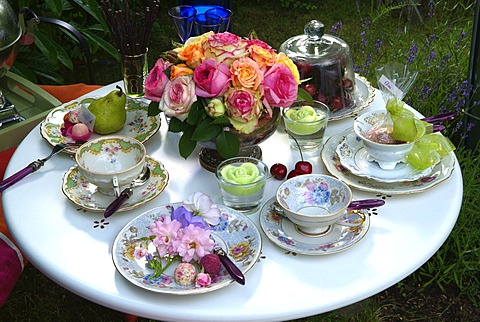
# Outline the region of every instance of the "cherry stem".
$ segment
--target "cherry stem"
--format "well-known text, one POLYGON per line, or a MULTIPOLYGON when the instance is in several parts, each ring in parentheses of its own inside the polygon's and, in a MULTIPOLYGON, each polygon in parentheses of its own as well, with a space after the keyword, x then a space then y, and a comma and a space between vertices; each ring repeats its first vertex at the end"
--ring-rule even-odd
POLYGON ((296 138, 289 133, 287 132, 289 131, 285 131, 289 137, 290 136, 293 139, 297 146, 301 157, 301 161, 304 161, 303 155, 301 149, 301 148, 296 138))

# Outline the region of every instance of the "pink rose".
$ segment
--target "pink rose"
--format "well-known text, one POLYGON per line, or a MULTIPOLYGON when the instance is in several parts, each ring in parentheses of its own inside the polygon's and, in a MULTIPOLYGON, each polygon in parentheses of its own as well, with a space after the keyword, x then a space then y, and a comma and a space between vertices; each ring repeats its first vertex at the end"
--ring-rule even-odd
POLYGON ((191 106, 197 99, 195 92, 195 84, 191 76, 179 76, 171 81, 169 81, 165 87, 164 93, 159 103, 159 107, 168 117, 175 117, 182 121, 186 119, 190 110, 191 106))
POLYGON ((197 276, 196 283, 196 287, 202 287, 210 285, 212 281, 210 275, 206 273, 199 273, 197 276))
POLYGON ((168 68, 174 64, 165 61, 161 58, 157 60, 157 61, 145 80, 145 84, 144 85, 145 89, 145 93, 144 97, 152 101, 159 102, 164 92, 165 87, 169 80, 168 76, 164 71, 168 68))
POLYGON ((247 41, 234 34, 228 32, 212 34, 203 45, 204 53, 205 58, 213 58, 219 63, 225 63, 228 67, 238 58, 246 56, 249 53, 246 51, 247 41))
POLYGON ((216 61, 213 59, 207 59, 194 70, 193 78, 197 86, 196 89, 196 95, 208 98, 217 96, 222 95, 227 91, 230 79, 231 74, 229 68, 225 64, 221 63, 217 65, 216 61))
POLYGON ((297 99, 298 91, 298 86, 295 78, 289 68, 282 64, 276 63, 265 73, 263 85, 264 85, 264 96, 266 103, 264 104, 276 107, 288 107, 297 99))
POLYGON ((263 106, 261 101, 261 97, 260 93, 252 90, 241 88, 231 88, 225 95, 225 103, 227 110, 227 116, 234 128, 243 133, 251 133, 255 128, 261 115, 263 106))

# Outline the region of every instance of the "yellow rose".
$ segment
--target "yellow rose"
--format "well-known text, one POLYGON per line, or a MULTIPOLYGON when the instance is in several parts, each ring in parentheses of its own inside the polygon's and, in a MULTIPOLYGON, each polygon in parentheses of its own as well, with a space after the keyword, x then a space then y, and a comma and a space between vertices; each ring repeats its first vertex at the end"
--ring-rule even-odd
POLYGON ((248 49, 251 58, 258 64, 260 68, 265 68, 263 67, 271 66, 275 63, 276 59, 276 53, 273 51, 262 47, 258 45, 251 45, 248 49))
POLYGON ((187 64, 180 64, 172 66, 170 74, 170 79, 172 80, 179 76, 192 75, 193 75, 193 70, 186 65, 187 64))
POLYGON ((260 69, 257 63, 253 60, 247 57, 243 57, 235 61, 234 61, 230 67, 232 82, 233 86, 240 87, 248 88, 252 90, 257 90, 263 80, 263 74, 260 69))
POLYGON ((300 77, 299 72, 295 64, 294 63, 285 53, 282 52, 277 55, 276 61, 281 64, 289 68, 297 83, 298 84, 300 84, 300 77))

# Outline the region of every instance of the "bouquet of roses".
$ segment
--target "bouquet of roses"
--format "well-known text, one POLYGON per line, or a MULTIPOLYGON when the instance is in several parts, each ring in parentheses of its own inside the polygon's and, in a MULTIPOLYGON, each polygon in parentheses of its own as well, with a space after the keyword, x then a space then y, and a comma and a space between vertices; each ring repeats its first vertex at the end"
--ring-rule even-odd
POLYGON ((264 42, 253 37, 243 38, 229 32, 217 33, 210 32, 188 39, 186 43, 166 53, 158 60, 145 81, 146 98, 152 101, 149 108, 149 115, 155 115, 162 111, 170 118, 169 131, 183 133, 179 143, 179 151, 182 157, 187 158, 193 151, 198 141, 215 141, 217 151, 223 158, 230 158, 238 154, 240 144, 232 129, 245 134, 252 133, 259 125, 259 120, 263 118, 271 118, 275 108, 286 108, 298 99, 300 79, 297 67, 284 53, 278 53, 264 42))

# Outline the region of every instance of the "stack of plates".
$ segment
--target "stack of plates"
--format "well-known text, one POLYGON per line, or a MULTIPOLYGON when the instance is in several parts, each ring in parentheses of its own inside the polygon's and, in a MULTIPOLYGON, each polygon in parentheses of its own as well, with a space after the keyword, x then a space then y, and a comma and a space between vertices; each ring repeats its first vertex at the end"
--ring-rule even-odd
POLYGON ((350 129, 340 134, 334 135, 327 140, 322 151, 322 159, 328 171, 333 175, 352 187, 365 191, 388 194, 407 194, 420 192, 428 189, 440 183, 449 178, 454 168, 455 162, 455 158, 453 152, 446 155, 436 164, 424 170, 417 170, 405 163, 400 163, 392 170, 384 170, 380 168, 376 162, 367 161, 367 153, 360 138, 350 129))

